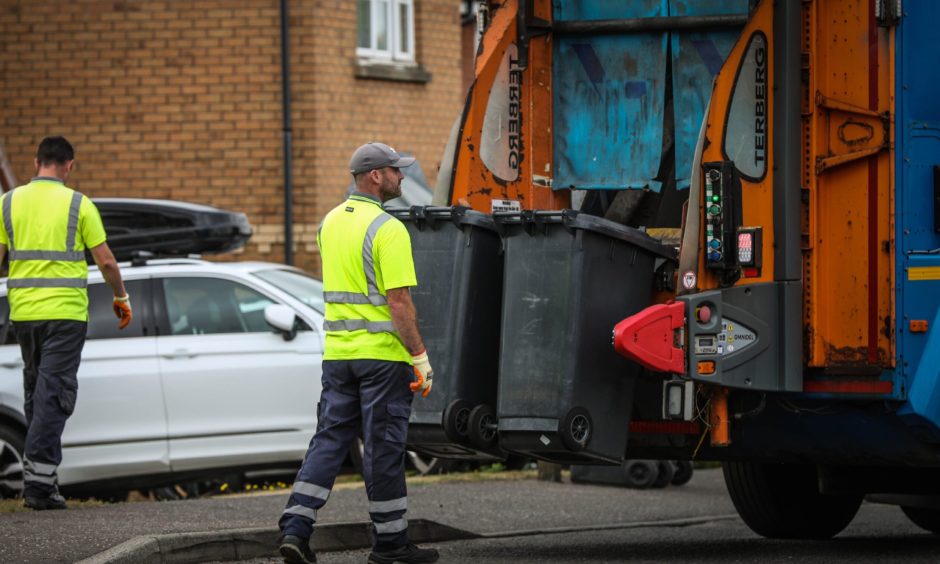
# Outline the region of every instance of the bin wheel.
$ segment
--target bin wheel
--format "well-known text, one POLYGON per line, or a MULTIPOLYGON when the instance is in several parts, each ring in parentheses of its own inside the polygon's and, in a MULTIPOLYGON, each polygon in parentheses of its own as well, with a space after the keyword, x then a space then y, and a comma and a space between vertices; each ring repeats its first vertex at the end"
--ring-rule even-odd
POLYGON ((585 448, 592 437, 593 427, 589 413, 583 408, 577 407, 570 410, 562 421, 560 432, 563 442, 568 449, 574 451, 579 451, 585 448))
POLYGON ((679 486, 686 484, 691 480, 694 470, 691 462, 683 460, 673 461, 675 468, 675 472, 671 482, 672 485, 679 486))
POLYGON ((646 460, 626 460, 623 466, 624 474, 624 485, 631 488, 642 489, 649 488, 656 480, 658 476, 658 466, 654 461, 646 460))
POLYGON ((459 399, 451 402, 444 411, 442 421, 445 433, 449 439, 455 442, 464 442, 468 436, 470 412, 474 406, 468 401, 459 399))
POLYGON ((469 438, 471 445, 481 450, 486 450, 492 448, 496 441, 497 435, 497 418, 494 410, 490 405, 482 404, 475 407, 470 411, 469 418, 469 438))
POLYGON ((653 488, 664 488, 672 483, 675 473, 675 467, 671 461, 656 461, 657 469, 657 477, 651 486, 653 488))

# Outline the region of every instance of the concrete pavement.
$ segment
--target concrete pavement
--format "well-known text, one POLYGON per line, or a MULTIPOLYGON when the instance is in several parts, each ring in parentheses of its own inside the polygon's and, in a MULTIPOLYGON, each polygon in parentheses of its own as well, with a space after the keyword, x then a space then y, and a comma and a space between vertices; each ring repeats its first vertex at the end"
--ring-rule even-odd
MULTIPOLYGON (((275 548, 276 522, 288 495, 284 492, 264 495, 236 495, 184 501, 127 503, 52 512, 25 512, 0 515, 0 562, 72 562, 93 557, 95 562, 150 561, 186 562, 243 559, 261 556, 275 548)), ((651 521, 726 518, 735 511, 725 492, 720 470, 702 470, 685 486, 654 490, 644 490, 543 482, 530 479, 434 483, 421 478, 409 481, 409 512, 414 540, 439 541, 481 534, 489 536, 530 531, 614 527, 651 521)), ((367 535, 366 495, 361 483, 337 486, 321 516, 320 525, 332 525, 314 536, 315 547, 324 550, 323 543, 334 543, 330 549, 359 547, 367 535)))

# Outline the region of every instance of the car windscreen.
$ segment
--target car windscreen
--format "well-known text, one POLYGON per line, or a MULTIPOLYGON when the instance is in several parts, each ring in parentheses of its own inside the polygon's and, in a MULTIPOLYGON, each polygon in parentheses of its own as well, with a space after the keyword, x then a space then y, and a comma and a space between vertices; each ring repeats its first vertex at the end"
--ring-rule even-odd
POLYGON ((305 274, 290 270, 273 269, 254 272, 253 274, 293 296, 321 314, 324 313, 322 282, 305 274))

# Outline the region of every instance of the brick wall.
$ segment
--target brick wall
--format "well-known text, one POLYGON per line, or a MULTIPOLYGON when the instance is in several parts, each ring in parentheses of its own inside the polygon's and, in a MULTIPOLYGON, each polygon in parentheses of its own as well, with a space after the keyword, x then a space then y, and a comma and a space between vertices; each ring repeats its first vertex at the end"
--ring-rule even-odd
MULTIPOLYGON (((277 0, 46 0, 42 2, 0 0, 0 137, 20 181, 30 178, 35 147, 45 135, 64 134, 76 146, 78 167, 68 183, 88 195, 166 198, 198 202, 246 212, 256 232, 246 250, 225 258, 283 260, 283 191, 279 4, 277 0)), ((342 198, 350 179, 345 167, 353 150, 366 140, 380 140, 417 155, 427 176, 433 180, 449 129, 462 104, 460 30, 456 0, 415 0, 417 60, 433 77, 426 85, 354 77, 356 2, 349 0, 290 0, 295 199, 295 264, 318 271, 313 235, 320 218, 342 198)))

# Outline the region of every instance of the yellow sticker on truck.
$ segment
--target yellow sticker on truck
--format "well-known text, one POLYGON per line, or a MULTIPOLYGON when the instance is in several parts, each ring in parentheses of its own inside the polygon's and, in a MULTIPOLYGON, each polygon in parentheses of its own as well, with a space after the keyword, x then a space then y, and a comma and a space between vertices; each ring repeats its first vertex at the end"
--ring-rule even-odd
POLYGON ((940 266, 930 266, 928 267, 910 267, 908 270, 908 281, 940 280, 940 266))

